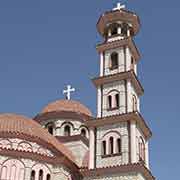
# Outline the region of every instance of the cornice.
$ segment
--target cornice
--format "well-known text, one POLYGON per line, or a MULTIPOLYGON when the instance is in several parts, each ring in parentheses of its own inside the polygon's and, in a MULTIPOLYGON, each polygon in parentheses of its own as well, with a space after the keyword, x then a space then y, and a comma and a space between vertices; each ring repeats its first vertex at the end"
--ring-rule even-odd
POLYGON ((113 11, 108 11, 101 15, 97 23, 97 28, 100 34, 103 36, 106 28, 108 24, 110 24, 114 22, 120 21, 125 22, 132 24, 133 30, 134 30, 134 34, 137 34, 140 28, 140 22, 139 18, 135 13, 125 10, 122 9, 120 12, 119 10, 113 11))
POLYGON ((129 47, 132 54, 136 61, 139 61, 140 57, 140 54, 133 40, 131 39, 133 38, 125 38, 125 39, 113 41, 111 42, 105 42, 96 46, 97 51, 100 53, 101 52, 105 52, 103 51, 113 49, 126 46, 129 47))
POLYGON ((101 85, 117 81, 125 80, 130 79, 135 88, 138 95, 143 95, 144 91, 144 90, 140 82, 135 74, 133 70, 130 71, 122 72, 115 74, 99 77, 92 79, 93 82, 96 87, 100 86, 101 85))
POLYGON ((100 118, 96 118, 85 122, 88 127, 99 127, 108 125, 117 124, 119 122, 127 122, 136 121, 137 125, 139 126, 143 133, 146 139, 149 139, 152 135, 152 133, 150 129, 146 123, 142 116, 139 112, 129 112, 131 113, 126 113, 122 114, 109 116, 100 118))
POLYGON ((59 142, 64 143, 72 142, 77 141, 82 141, 88 148, 89 146, 89 140, 85 137, 84 137, 81 135, 74 135, 72 136, 55 136, 59 142))
POLYGON ((149 170, 144 166, 145 165, 141 163, 137 163, 135 164, 131 164, 115 166, 101 168, 91 169, 93 170, 86 169, 82 169, 80 170, 81 174, 85 177, 97 177, 117 174, 132 173, 140 173, 148 180, 155 180, 155 178, 152 174, 150 170, 149 170))

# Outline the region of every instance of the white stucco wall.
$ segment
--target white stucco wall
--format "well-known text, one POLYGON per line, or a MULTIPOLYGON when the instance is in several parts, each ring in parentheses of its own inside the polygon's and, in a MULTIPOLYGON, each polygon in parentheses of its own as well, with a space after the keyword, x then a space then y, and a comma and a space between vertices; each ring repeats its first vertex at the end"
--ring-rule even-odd
POLYGON ((96 138, 97 144, 96 161, 96 166, 97 168, 106 167, 110 165, 112 166, 116 165, 127 164, 128 162, 128 130, 127 123, 125 122, 121 123, 120 123, 113 125, 109 126, 105 126, 97 128, 97 140, 96 138), (114 131, 119 133, 121 137, 122 145, 122 155, 112 157, 108 157, 102 158, 102 142, 104 135, 111 132, 112 131, 114 131))

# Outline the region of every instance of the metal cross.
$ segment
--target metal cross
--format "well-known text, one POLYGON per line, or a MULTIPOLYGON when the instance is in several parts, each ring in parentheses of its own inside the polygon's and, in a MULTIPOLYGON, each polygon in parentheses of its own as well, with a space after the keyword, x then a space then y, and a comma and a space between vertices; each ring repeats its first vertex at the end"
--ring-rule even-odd
POLYGON ((71 85, 67 85, 67 89, 65 90, 63 90, 63 94, 66 94, 66 99, 69 100, 71 99, 71 92, 74 92, 75 90, 75 88, 72 88, 71 85))
POLYGON ((118 10, 125 9, 125 5, 121 5, 121 3, 117 3, 117 7, 113 8, 114 11, 118 10))

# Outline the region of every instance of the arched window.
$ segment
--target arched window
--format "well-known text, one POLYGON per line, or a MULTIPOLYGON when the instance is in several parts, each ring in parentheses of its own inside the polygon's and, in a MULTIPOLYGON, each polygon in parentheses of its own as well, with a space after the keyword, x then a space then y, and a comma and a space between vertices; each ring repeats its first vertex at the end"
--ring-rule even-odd
POLYGON ((128 24, 124 23, 123 22, 121 31, 122 35, 127 36, 128 26, 128 24))
POLYGON ((135 95, 133 95, 132 100, 132 104, 133 108, 132 106, 133 113, 135 111, 137 111, 137 99, 135 95))
POLYGON ((84 137, 86 137, 86 131, 83 127, 83 129, 81 129, 81 135, 84 137))
POLYGON ((48 123, 46 126, 47 129, 49 133, 53 135, 53 123, 48 123))
POLYGON ((37 180, 43 180, 43 170, 40 170, 39 173, 39 179, 37 180))
POLYGON ((117 35, 118 33, 118 28, 115 26, 113 26, 111 30, 111 35, 114 36, 112 35, 117 35))
POLYGON ((35 171, 33 171, 35 170, 31 171, 31 179, 29 180, 35 180, 35 171))
POLYGON ((133 57, 131 57, 131 70, 134 70, 135 62, 133 57))
POLYGON ((50 180, 51 178, 50 174, 47 174, 46 179, 46 180, 50 180))
POLYGON ((139 142, 139 157, 140 161, 145 161, 145 145, 144 141, 142 137, 140 137, 139 142))
POLYGON ((106 155, 107 154, 106 149, 106 141, 102 141, 102 155, 106 155))
POLYGON ((109 144, 110 152, 108 153, 113 154, 114 152, 114 141, 113 137, 110 137, 109 142, 109 144))
POLYGON ((108 97, 108 109, 112 109, 112 96, 110 94, 108 97))
POLYGON ((119 137, 117 140, 117 153, 121 153, 121 139, 119 137))
POLYGON ((64 128, 64 136, 70 136, 71 134, 71 130, 69 125, 66 125, 64 128))
POLYGON ((113 70, 118 68, 118 53, 114 52, 111 54, 110 63, 110 69, 113 70))
POLYGON ((118 108, 119 106, 119 94, 116 94, 115 97, 115 108, 118 108))

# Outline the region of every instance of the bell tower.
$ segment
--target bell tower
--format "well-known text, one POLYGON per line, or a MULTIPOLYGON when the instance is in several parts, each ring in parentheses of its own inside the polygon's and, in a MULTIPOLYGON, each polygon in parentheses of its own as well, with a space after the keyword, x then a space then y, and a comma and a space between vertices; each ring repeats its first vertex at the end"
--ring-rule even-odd
POLYGON ((97 89, 97 117, 104 117, 113 115, 118 114, 127 113, 135 111, 140 111, 140 97, 143 93, 143 89, 137 77, 137 66, 140 56, 138 50, 133 42, 133 38, 139 30, 140 25, 138 16, 126 10, 125 11, 125 6, 121 6, 118 2, 118 6, 111 11, 106 13, 101 16, 97 24, 97 28, 100 34, 104 39, 104 43, 97 45, 97 50, 100 55, 100 75, 98 78, 92 79, 97 89))
POLYGON ((100 60, 100 72, 99 77, 97 77, 92 80, 97 90, 97 117, 92 121, 87 121, 90 131, 90 153, 89 169, 108 168, 115 166, 122 167, 120 166, 128 165, 143 164, 141 165, 149 170, 149 159, 148 142, 152 134, 143 117, 140 113, 140 98, 143 94, 144 90, 139 80, 138 79, 137 66, 140 59, 140 54, 133 40, 134 37, 138 32, 140 28, 140 23, 139 18, 136 14, 124 8, 126 7, 118 3, 117 7, 102 14, 97 23, 97 29, 103 39, 102 43, 98 44, 96 48, 99 54, 100 60))

